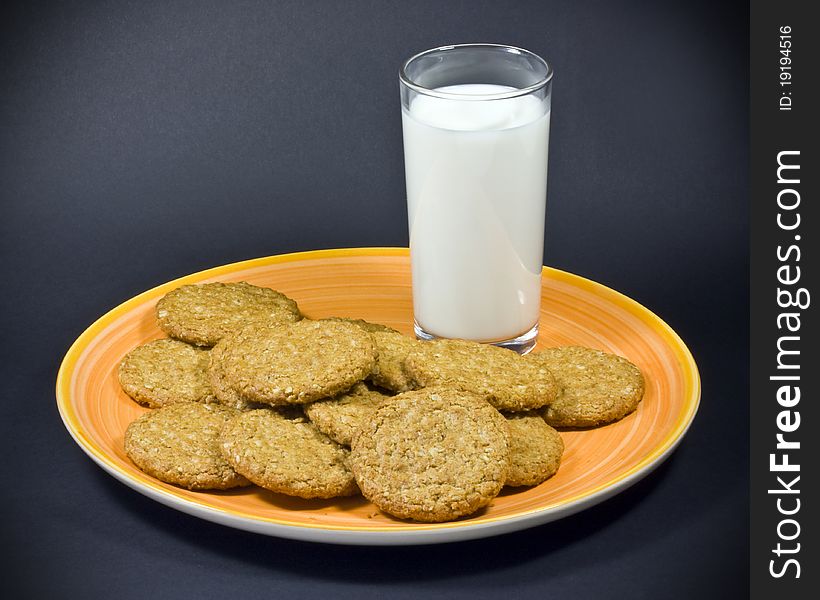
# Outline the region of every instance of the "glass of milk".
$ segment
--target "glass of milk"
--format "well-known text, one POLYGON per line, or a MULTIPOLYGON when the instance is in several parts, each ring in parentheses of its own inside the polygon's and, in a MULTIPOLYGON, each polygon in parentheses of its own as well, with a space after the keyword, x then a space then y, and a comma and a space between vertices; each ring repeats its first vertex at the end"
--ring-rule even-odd
POLYGON ((492 343, 525 353, 534 347, 538 331, 544 236, 552 68, 539 56, 520 48, 491 44, 466 44, 434 48, 407 59, 400 71, 403 135, 412 273, 415 332, 420 339, 459 338, 492 343))

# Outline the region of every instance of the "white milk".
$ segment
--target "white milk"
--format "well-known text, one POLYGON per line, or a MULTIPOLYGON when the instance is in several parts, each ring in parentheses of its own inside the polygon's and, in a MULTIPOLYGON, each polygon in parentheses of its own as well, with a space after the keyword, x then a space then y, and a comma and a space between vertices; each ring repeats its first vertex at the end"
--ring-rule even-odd
MULTIPOLYGON (((419 94, 402 114, 415 318, 424 331, 441 337, 496 341, 514 338, 530 330, 538 322, 540 303, 540 278, 542 262, 546 194, 549 116, 542 101, 534 96, 489 101, 440 99, 419 94)), ((502 86, 470 84, 440 88, 440 91, 470 95, 498 93, 514 89, 502 86)))

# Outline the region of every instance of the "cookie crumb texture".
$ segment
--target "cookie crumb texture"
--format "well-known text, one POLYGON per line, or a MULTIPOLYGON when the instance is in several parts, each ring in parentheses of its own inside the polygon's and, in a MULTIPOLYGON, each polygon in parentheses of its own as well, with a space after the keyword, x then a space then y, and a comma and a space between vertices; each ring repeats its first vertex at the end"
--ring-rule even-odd
POLYGON ((161 339, 149 342, 133 349, 124 357, 119 366, 118 377, 122 389, 138 403, 151 408, 156 408, 179 402, 208 402, 214 400, 214 394, 208 380, 209 352, 180 341, 168 339, 161 339))
POLYGON ((418 387, 441 386, 469 391, 479 395, 499 410, 515 412, 543 407, 554 400, 558 390, 555 380, 545 365, 532 361, 528 361, 511 350, 464 340, 436 340, 418 344, 408 355, 405 362, 405 368, 418 387))
POLYGON ((513 487, 537 485, 551 477, 558 471, 565 445, 558 431, 546 423, 537 411, 505 415, 509 429, 510 449, 510 468, 505 485, 513 487))
POLYGON ((125 433, 125 451, 127 456, 144 472, 162 481, 192 490, 225 489, 249 485, 249 481, 234 470, 223 457, 219 447, 220 433, 227 422, 239 412, 217 404, 181 403, 167 406, 144 414, 130 424, 125 433))
POLYGON ((261 409, 242 413, 231 421, 222 432, 221 451, 226 460, 240 473, 256 484, 272 491, 302 498, 328 498, 354 495, 359 492, 352 474, 346 464, 348 451, 317 430, 315 426, 308 422, 289 419, 271 409, 261 409))
POLYGON ((228 336, 215 348, 227 384, 247 400, 275 405, 307 403, 343 392, 369 375, 375 362, 376 352, 371 336, 359 327, 347 323, 304 320, 296 323, 274 327, 249 327, 234 335, 228 336))
POLYGON ((545 348, 540 352, 529 355, 528 359, 547 367, 555 375, 560 390, 556 399, 543 413, 546 422, 554 427, 593 427, 617 421, 634 411, 643 397, 645 389, 644 378, 639 368, 625 358, 598 350, 577 346, 545 348))
POLYGON ((354 436, 349 463, 364 496, 382 510, 396 517, 424 522, 443 522, 471 514, 490 503, 503 487, 507 475, 509 454, 507 425, 503 416, 481 398, 472 394, 448 389, 426 389, 399 394, 380 406, 373 417, 354 436))
POLYGON ((182 286, 171 291, 158 301, 156 311, 159 327, 170 336, 200 346, 213 346, 224 336, 250 323, 276 323, 297 321, 302 318, 296 302, 276 290, 240 282, 236 283, 212 283, 182 286))

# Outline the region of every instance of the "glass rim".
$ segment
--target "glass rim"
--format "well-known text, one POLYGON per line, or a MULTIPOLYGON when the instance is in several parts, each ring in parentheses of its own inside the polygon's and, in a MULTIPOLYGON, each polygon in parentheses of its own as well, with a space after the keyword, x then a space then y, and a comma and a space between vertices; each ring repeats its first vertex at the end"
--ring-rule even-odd
POLYGON ((550 64, 540 56, 524 48, 503 44, 479 43, 467 43, 441 46, 422 51, 408 58, 402 65, 399 72, 399 81, 405 86, 420 94, 441 99, 462 100, 499 100, 519 97, 528 95, 544 87, 551 81, 554 72, 550 64), (533 58, 544 66, 546 70, 546 75, 535 83, 525 87, 505 92, 490 94, 461 94, 450 92, 444 92, 428 88, 418 84, 411 80, 406 71, 407 67, 414 61, 432 53, 465 48, 472 49, 483 48, 510 51, 533 58))

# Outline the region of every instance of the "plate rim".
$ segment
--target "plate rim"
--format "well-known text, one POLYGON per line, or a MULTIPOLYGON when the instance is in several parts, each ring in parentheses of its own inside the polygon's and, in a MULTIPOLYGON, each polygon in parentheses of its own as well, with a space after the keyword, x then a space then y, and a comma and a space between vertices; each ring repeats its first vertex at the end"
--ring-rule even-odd
POLYGON ((559 502, 526 510, 514 515, 501 515, 473 523, 468 520, 434 524, 412 524, 412 528, 299 523, 212 507, 173 494, 148 478, 138 478, 120 468, 86 435, 76 416, 71 399, 71 387, 76 366, 93 339, 131 309, 176 287, 243 270, 284 263, 327 258, 409 256, 409 247, 355 247, 304 251, 267 256, 224 264, 185 275, 151 288, 119 304, 99 317, 80 334, 68 349, 59 368, 56 381, 57 406, 62 422, 75 442, 99 466, 122 483, 161 503, 198 517, 232 527, 280 537, 324 542, 380 545, 432 543, 471 539, 504 533, 556 520, 583 510, 616 494, 648 475, 672 453, 690 428, 700 406, 701 392, 700 376, 692 353, 677 333, 662 319, 646 307, 624 294, 605 285, 564 270, 543 266, 541 275, 604 295, 652 328, 673 351, 683 371, 685 406, 675 425, 663 440, 635 465, 612 481, 602 484, 559 502))

